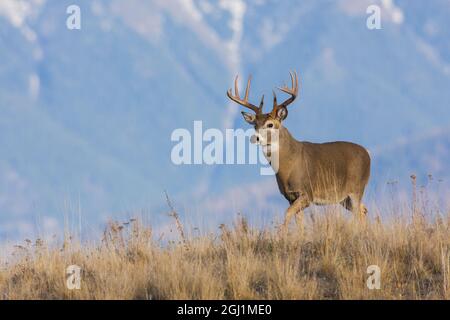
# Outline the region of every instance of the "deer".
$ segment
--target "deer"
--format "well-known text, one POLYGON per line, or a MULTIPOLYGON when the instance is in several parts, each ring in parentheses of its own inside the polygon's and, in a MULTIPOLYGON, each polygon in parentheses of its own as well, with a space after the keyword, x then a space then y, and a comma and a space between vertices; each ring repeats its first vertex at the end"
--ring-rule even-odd
POLYGON ((283 230, 287 229, 291 219, 295 215, 297 224, 301 225, 305 209, 312 204, 321 206, 322 205, 339 204, 359 218, 365 218, 368 212, 362 200, 370 175, 370 166, 371 160, 368 151, 360 145, 351 142, 341 141, 318 143, 296 140, 282 122, 289 116, 287 107, 295 101, 298 95, 298 77, 296 72, 290 72, 291 88, 285 85, 276 88, 290 96, 283 102, 278 104, 275 91, 273 91, 273 106, 271 112, 263 114, 264 94, 258 107, 248 101, 251 81, 251 75, 248 79, 243 100, 239 95, 237 74, 234 82, 235 90, 233 95, 231 87, 227 92, 227 97, 234 102, 253 111, 252 113, 241 111, 242 115, 245 121, 254 127, 255 133, 251 136, 250 141, 262 147, 262 151, 275 172, 277 184, 280 192, 290 204, 285 213, 284 222, 281 226, 283 230), (276 168, 272 165, 275 153, 278 160, 276 168))

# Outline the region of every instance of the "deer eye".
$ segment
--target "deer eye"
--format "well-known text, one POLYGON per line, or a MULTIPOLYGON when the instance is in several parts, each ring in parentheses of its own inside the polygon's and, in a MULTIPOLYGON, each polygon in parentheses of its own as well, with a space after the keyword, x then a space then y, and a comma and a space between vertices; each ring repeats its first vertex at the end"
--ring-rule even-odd
POLYGON ((269 123, 267 126, 268 128, 272 128, 273 127, 273 123, 269 123))

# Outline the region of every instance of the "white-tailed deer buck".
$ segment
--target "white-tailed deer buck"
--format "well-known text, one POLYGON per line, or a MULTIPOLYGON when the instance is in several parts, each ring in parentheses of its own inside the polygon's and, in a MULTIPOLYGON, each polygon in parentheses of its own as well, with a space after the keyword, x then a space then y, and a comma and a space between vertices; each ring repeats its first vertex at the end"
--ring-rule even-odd
POLYGON ((367 209, 361 202, 370 174, 370 156, 365 148, 354 143, 341 141, 322 143, 301 142, 296 140, 282 124, 288 113, 287 106, 293 102, 298 95, 298 78, 296 73, 290 72, 292 88, 285 86, 277 88, 291 96, 279 105, 274 91, 273 110, 269 113, 262 113, 264 98, 263 95, 259 107, 248 102, 251 77, 248 80, 244 98, 240 98, 238 88, 238 76, 235 80, 235 92, 233 96, 231 88, 226 95, 235 102, 254 111, 254 113, 242 112, 244 120, 255 127, 255 135, 250 139, 254 143, 261 144, 264 153, 268 160, 273 159, 272 153, 278 152, 278 166, 275 171, 279 190, 290 203, 285 215, 284 227, 287 227, 294 214, 301 221, 303 214, 303 210, 311 204, 322 205, 339 203, 356 215, 365 217, 367 209), (271 137, 278 137, 278 139, 271 139, 271 137))

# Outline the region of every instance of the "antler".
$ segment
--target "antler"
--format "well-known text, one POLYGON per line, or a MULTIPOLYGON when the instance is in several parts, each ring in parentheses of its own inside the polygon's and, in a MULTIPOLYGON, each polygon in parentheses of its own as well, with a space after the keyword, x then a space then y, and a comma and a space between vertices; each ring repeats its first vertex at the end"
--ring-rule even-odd
POLYGON ((259 107, 257 107, 254 105, 248 102, 249 91, 250 87, 251 80, 251 76, 249 76, 245 93, 244 99, 242 100, 239 95, 238 84, 238 74, 235 79, 235 94, 233 97, 232 93, 232 89, 230 88, 227 92, 227 96, 233 101, 239 104, 252 110, 257 114, 262 113, 262 109, 263 105, 264 95, 262 97, 259 107))
POLYGON ((272 116, 276 116, 277 111, 282 107, 286 107, 294 101, 298 95, 298 77, 296 72, 295 71, 293 72, 288 72, 290 73, 291 81, 291 88, 290 88, 286 86, 280 87, 276 87, 280 90, 286 93, 291 95, 291 97, 286 100, 282 103, 278 105, 276 95, 274 91, 273 92, 274 97, 273 108, 271 112, 272 116))

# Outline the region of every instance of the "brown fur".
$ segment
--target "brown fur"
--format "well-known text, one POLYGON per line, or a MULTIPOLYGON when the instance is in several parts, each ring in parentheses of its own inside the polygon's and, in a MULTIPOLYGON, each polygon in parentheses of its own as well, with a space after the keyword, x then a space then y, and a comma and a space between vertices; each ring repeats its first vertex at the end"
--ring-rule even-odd
POLYGON ((285 225, 287 226, 292 215, 299 213, 312 203, 319 205, 338 203, 342 204, 345 208, 359 215, 365 215, 367 211, 361 202, 370 174, 370 157, 366 149, 359 145, 353 143, 340 141, 324 143, 301 142, 294 139, 286 128, 280 126, 279 135, 279 167, 276 176, 279 189, 291 205, 286 214, 285 225))

